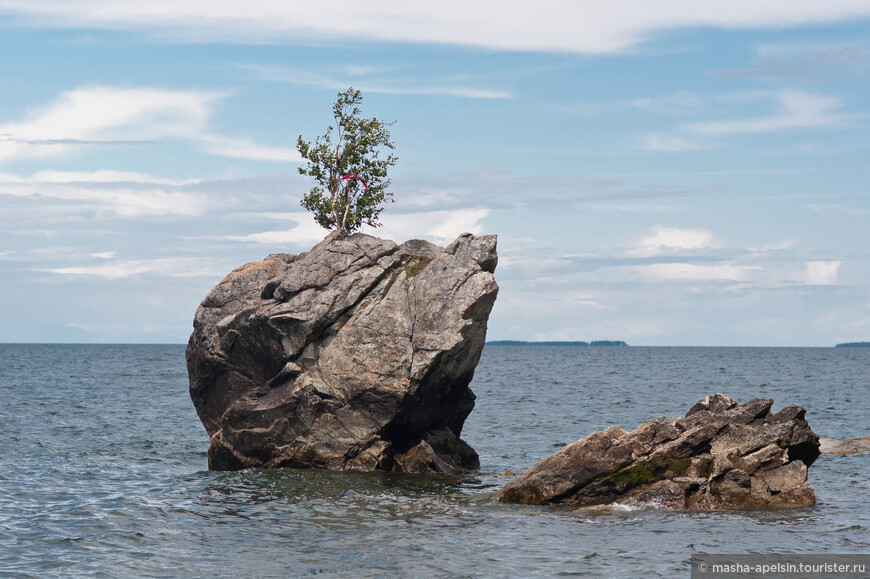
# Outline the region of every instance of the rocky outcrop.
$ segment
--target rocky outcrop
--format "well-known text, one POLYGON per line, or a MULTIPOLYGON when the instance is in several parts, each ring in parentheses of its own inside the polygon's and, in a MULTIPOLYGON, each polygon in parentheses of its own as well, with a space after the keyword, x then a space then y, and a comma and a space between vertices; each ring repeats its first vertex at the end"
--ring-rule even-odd
POLYGON ((499 289, 492 274, 497 264, 496 237, 464 234, 445 248, 417 239, 400 245, 359 233, 342 239, 333 233, 309 252, 297 255, 275 254, 235 269, 211 290, 197 310, 186 354, 191 398, 210 437, 209 468, 215 470, 286 467, 423 472, 449 472, 478 467, 477 453, 458 437, 476 399, 468 386, 484 345, 487 320, 499 289))
POLYGON ((679 419, 657 418, 646 422, 630 433, 618 427, 611 427, 567 446, 557 453, 539 462, 495 494, 502 503, 596 505, 614 503, 649 503, 668 508, 709 510, 753 508, 775 505, 811 505, 815 503, 814 490, 807 484, 807 469, 819 455, 819 439, 804 420, 806 410, 793 404, 773 414, 771 399, 756 399, 739 405, 725 395, 706 396, 679 419))

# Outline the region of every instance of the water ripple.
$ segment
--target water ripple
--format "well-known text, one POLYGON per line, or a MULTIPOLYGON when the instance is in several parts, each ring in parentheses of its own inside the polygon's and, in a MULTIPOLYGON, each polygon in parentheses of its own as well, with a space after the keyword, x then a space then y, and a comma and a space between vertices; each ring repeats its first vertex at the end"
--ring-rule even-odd
POLYGON ((482 470, 457 480, 393 475, 312 471, 213 473, 205 470, 207 438, 189 402, 182 346, 86 346, 0 345, 0 424, 5 435, 0 460, 0 571, 13 576, 168 577, 255 576, 422 577, 685 576, 692 552, 740 552, 865 553, 870 551, 867 456, 822 457, 809 471, 819 504, 812 509, 725 513, 676 513, 653 508, 576 512, 572 509, 500 505, 488 496, 511 478, 504 471, 519 472, 563 445, 613 424, 629 429, 654 416, 680 415, 702 396, 719 391, 742 401, 758 396, 775 398, 777 409, 792 402, 803 405, 816 432, 840 439, 870 434, 870 402, 864 394, 870 369, 870 351, 815 349, 486 347, 472 387, 479 399, 462 435, 481 455, 482 470))

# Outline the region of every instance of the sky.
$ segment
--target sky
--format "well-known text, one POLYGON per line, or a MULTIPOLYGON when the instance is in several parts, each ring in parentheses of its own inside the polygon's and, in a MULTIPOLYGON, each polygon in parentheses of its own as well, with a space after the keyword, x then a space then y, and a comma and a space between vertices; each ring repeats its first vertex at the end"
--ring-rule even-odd
POLYGON ((387 205, 375 235, 400 242, 419 237, 444 246, 462 232, 498 235, 500 293, 490 318, 489 340, 619 340, 647 346, 823 346, 870 339, 870 4, 865 0, 660 0, 443 1, 436 3, 331 0, 314 3, 268 1, 0 0, 0 342, 186 343, 194 311, 207 292, 234 267, 276 252, 305 252, 327 234, 298 203, 312 183, 298 173, 297 140, 325 133, 337 92, 352 86, 363 91, 362 114, 391 121, 398 162, 391 174, 395 202, 387 205))

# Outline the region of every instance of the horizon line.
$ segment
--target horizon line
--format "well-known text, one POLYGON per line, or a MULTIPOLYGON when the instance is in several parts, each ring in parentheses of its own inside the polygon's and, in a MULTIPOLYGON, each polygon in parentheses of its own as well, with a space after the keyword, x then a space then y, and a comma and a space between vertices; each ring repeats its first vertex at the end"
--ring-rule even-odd
MULTIPOLYGON (((832 345, 736 345, 680 344, 656 345, 642 344, 632 345, 625 343, 625 345, 593 345, 594 342, 623 342, 619 340, 594 340, 590 341, 576 340, 569 340, 565 341, 551 340, 530 341, 526 340, 500 340, 486 340, 485 345, 497 346, 502 345, 520 345, 544 346, 551 345, 555 347, 572 345, 594 347, 635 348, 796 348, 814 349, 823 348, 834 348, 859 344, 868 344, 868 346, 856 346, 860 347, 870 347, 870 341, 843 342, 832 345)), ((30 341, 0 341, 0 346, 19 345, 71 346, 75 345, 88 346, 186 346, 188 342, 74 342, 30 341)))

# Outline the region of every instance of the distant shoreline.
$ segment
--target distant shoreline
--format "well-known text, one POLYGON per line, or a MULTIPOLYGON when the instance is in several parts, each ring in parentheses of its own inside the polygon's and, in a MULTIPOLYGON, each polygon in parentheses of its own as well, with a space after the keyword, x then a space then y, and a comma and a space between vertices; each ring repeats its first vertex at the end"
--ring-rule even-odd
POLYGON ((527 341, 505 340, 498 340, 494 341, 487 341, 485 345, 504 346, 581 346, 604 347, 628 347, 627 343, 623 341, 600 340, 588 342, 584 341, 527 341))
POLYGON ((850 342, 846 343, 841 343, 834 346, 837 348, 870 348, 870 342, 850 342))

